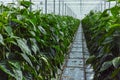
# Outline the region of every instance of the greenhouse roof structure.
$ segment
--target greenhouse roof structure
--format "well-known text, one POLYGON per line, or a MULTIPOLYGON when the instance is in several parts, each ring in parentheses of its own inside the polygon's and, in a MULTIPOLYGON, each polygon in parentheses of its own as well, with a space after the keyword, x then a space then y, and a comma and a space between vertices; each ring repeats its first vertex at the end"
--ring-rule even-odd
MULTIPOLYGON (((35 4, 32 6, 33 11, 35 9, 42 9, 43 13, 53 13, 63 15, 70 15, 81 19, 86 15, 84 14, 88 14, 91 10, 98 11, 103 11, 105 9, 110 7, 114 5, 114 3, 105 2, 107 1, 105 0, 88 0, 90 1, 86 0, 29 0, 35 4)), ((16 2, 18 0, 0 0, 2 2, 5 4, 12 2, 16 2)))

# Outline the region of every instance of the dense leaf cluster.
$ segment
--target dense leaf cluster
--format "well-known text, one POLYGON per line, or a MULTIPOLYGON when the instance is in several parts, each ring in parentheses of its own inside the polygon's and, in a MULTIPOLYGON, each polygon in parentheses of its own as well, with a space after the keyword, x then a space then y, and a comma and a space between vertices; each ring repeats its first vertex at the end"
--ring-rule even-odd
POLYGON ((116 5, 113 7, 109 9, 107 9, 103 12, 95 12, 91 11, 82 21, 82 23, 85 35, 87 42, 87 43, 91 57, 87 60, 87 64, 91 64, 93 67, 95 73, 94 78, 94 80, 120 80, 120 0, 108 0, 111 1, 116 1, 116 5))
POLYGON ((49 80, 54 77, 56 75, 58 68, 59 70, 64 60, 65 55, 66 55, 69 48, 69 46, 73 39, 73 37, 79 25, 79 20, 72 17, 66 16, 62 16, 50 14, 43 14, 39 11, 30 11, 29 8, 32 3, 31 3, 27 1, 20 1, 20 6, 16 8, 14 6, 16 5, 12 4, 8 5, 10 6, 1 5, 0 8, 0 80, 49 80))

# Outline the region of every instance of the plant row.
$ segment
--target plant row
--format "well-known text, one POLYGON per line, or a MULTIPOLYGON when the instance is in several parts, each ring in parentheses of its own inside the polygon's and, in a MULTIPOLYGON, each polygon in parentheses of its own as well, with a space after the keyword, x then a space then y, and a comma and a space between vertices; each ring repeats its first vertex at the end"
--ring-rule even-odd
POLYGON ((68 51, 70 43, 72 42, 74 35, 79 25, 79 20, 69 16, 62 16, 50 14, 43 14, 39 11, 30 11, 29 8, 32 3, 28 1, 21 1, 17 3, 19 3, 19 7, 16 8, 14 3, 7 5, 9 6, 1 5, 0 6, 0 55, 0 79, 3 80, 51 80, 51 78, 56 77, 57 70, 60 69, 62 64, 64 60, 64 58, 68 51))
POLYGON ((120 1, 118 0, 108 0, 111 1, 116 1, 116 5, 113 7, 109 9, 107 9, 102 12, 95 12, 91 11, 82 21, 82 24, 84 31, 87 43, 88 49, 89 47, 90 56, 88 60, 86 62, 87 64, 91 64, 94 70, 94 80, 120 80, 120 1))

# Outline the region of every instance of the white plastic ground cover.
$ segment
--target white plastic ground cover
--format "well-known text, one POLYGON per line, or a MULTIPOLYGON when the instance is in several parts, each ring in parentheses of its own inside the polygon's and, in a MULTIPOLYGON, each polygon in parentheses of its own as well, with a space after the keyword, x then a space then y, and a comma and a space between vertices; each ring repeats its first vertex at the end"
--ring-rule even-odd
POLYGON ((89 66, 85 65, 86 58, 87 59, 89 56, 89 52, 87 47, 85 38, 83 37, 84 35, 82 37, 83 32, 82 34, 82 29, 80 26, 79 28, 76 35, 75 40, 73 42, 71 50, 69 54, 69 58, 68 59, 65 67, 63 71, 62 78, 59 80, 85 80, 86 77, 86 80, 93 80, 93 74, 94 76, 93 69, 88 65, 89 66))

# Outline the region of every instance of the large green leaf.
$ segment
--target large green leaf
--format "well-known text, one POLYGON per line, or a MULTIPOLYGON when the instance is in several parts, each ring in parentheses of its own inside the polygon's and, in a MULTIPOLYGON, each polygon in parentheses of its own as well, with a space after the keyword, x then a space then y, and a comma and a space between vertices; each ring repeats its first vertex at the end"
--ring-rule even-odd
POLYGON ((110 9, 110 10, 113 16, 114 17, 118 17, 119 13, 120 7, 116 6, 115 6, 110 9))
POLYGON ((14 61, 4 61, 0 62, 0 69, 2 70, 9 75, 13 77, 17 80, 22 80, 23 78, 23 76, 20 64, 18 63, 20 62, 14 61))
POLYGON ((111 29, 118 28, 120 28, 120 24, 114 24, 110 26, 111 29))
POLYGON ((3 37, 0 33, 0 43, 4 45, 3 37))
POLYGON ((90 64, 94 62, 96 59, 97 58, 93 55, 91 56, 87 59, 86 64, 90 64))
POLYGON ((29 64, 33 69, 33 65, 32 62, 28 56, 28 55, 24 53, 20 53, 20 54, 27 63, 29 63, 29 64))
POLYGON ((10 26, 6 26, 8 27, 5 27, 5 31, 9 34, 7 35, 13 36, 12 28, 10 26))
POLYGON ((13 77, 15 77, 14 73, 12 72, 10 67, 7 62, 8 61, 1 61, 0 64, 0 69, 9 75, 13 77))
POLYGON ((46 58, 45 57, 41 57, 41 58, 45 63, 48 67, 49 65, 49 64, 46 58))
POLYGON ((28 46, 27 44, 27 40, 23 39, 17 39, 18 46, 20 47, 23 53, 28 53, 26 54, 31 55, 31 51, 28 46))
POLYGON ((22 6, 26 7, 24 8, 29 8, 33 3, 29 1, 24 1, 24 0, 20 2, 22 6))
POLYGON ((36 31, 36 25, 35 27, 34 21, 31 20, 31 19, 27 19, 25 20, 31 24, 27 26, 31 27, 29 26, 31 25, 33 26, 31 26, 34 31, 36 31))
POLYGON ((36 55, 39 50, 39 48, 37 44, 36 40, 31 38, 30 40, 31 42, 31 46, 32 50, 36 55))
POLYGON ((112 66, 112 61, 108 61, 103 63, 101 68, 100 71, 101 72, 106 70, 112 66))
POLYGON ((17 19, 14 19, 10 20, 18 24, 23 24, 21 25, 25 24, 21 21, 17 19))
POLYGON ((113 59, 112 62, 114 67, 117 68, 120 66, 120 57, 117 57, 113 59))
POLYGON ((105 45, 111 43, 113 41, 113 37, 108 37, 110 36, 106 37, 105 40, 101 43, 105 45))
POLYGON ((46 34, 47 34, 45 30, 42 26, 38 26, 38 30, 39 29, 41 33, 46 34))
POLYGON ((22 80, 23 78, 23 76, 21 68, 20 63, 15 61, 8 61, 8 62, 11 66, 13 70, 15 79, 18 80, 22 80))

